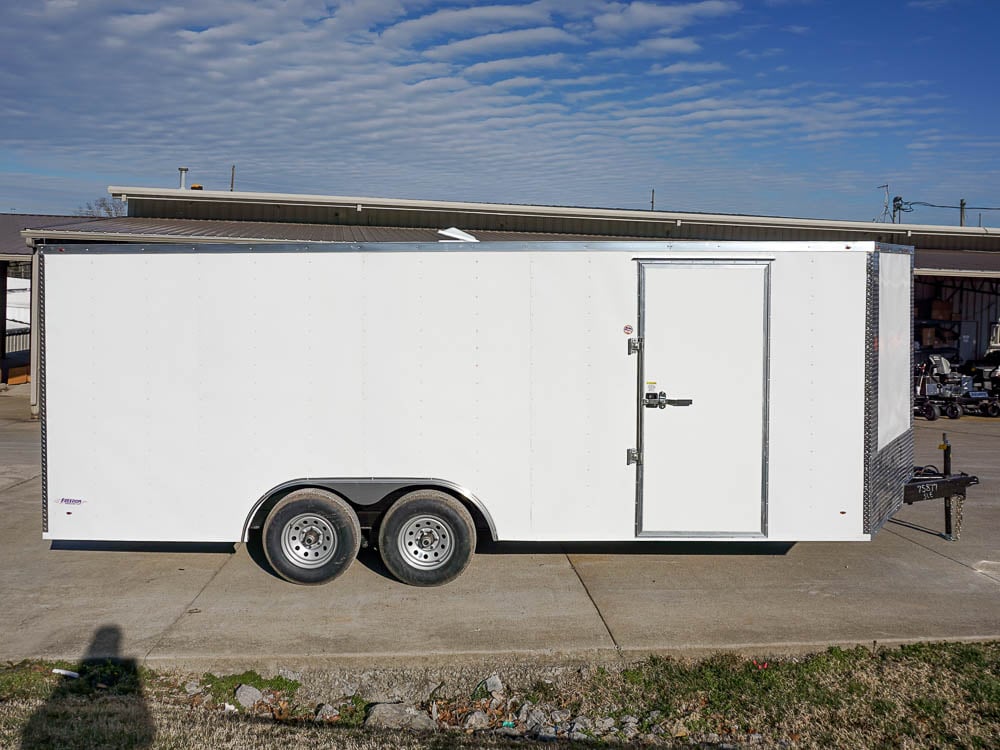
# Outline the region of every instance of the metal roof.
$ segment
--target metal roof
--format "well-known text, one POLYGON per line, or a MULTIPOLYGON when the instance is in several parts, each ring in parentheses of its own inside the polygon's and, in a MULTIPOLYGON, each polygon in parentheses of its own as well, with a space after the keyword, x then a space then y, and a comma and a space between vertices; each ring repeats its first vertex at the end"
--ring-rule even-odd
POLYGON ((0 260, 29 260, 31 254, 32 250, 20 232, 28 228, 42 228, 61 225, 65 223, 78 224, 94 220, 76 216, 0 213, 0 260))
MULTIPOLYGON (((157 243, 212 242, 434 242, 444 239, 435 229, 372 226, 180 219, 158 219, 127 217, 108 218, 50 217, 40 216, 35 223, 38 227, 22 230, 23 237, 40 242, 153 242, 157 243)), ((915 250, 915 272, 920 275, 981 276, 1000 278, 1000 252, 961 251, 921 248, 915 250)), ((519 241, 523 242, 628 240, 639 241, 654 241, 662 238, 622 235, 605 235, 473 230, 474 237, 484 242, 519 241)), ((745 236, 733 236, 728 239, 747 241, 745 236)), ((21 256, 31 251, 23 243, 21 256)), ((727 239, 715 236, 708 239, 727 239)))
POLYGON ((1000 278, 1000 252, 958 251, 917 248, 915 252, 914 274, 925 276, 947 276, 1000 278))
MULTIPOLYGON (((435 242, 444 239, 435 229, 397 227, 371 227, 351 225, 316 225, 295 223, 169 219, 155 219, 124 217, 97 219, 81 219, 76 216, 74 221, 23 231, 24 236, 40 242, 148 242, 152 243, 203 242, 403 242, 435 242)), ((976 276, 1000 278, 1000 253, 917 248, 915 252, 915 272, 920 275, 976 276)), ((613 240, 654 241, 660 238, 599 235, 485 231, 476 231, 472 234, 482 242, 608 241, 613 240)), ((38 217, 42 219, 62 218, 64 222, 67 217, 38 217)))
MULTIPOLYGON (((54 228, 27 229, 22 233, 24 237, 39 242, 79 241, 100 242, 261 242, 435 242, 446 239, 435 229, 423 228, 266 222, 119 217, 104 219, 97 223, 86 221, 61 225, 54 228)), ((481 241, 596 241, 614 239, 603 235, 527 233, 523 232, 476 231, 475 236, 481 241)))
POLYGON ((298 194, 193 190, 109 186, 110 195, 128 200, 130 217, 175 218, 427 228, 458 227, 467 231, 510 231, 676 239, 747 240, 874 240, 949 250, 1000 250, 1000 230, 984 227, 957 227, 942 225, 894 224, 803 218, 559 206, 484 203, 298 194))
POLYGON ((854 222, 833 220, 557 206, 522 205, 316 195, 188 190, 113 186, 108 189, 113 196, 128 199, 129 217, 106 218, 0 214, 0 249, 22 256, 31 252, 24 241, 53 242, 433 242, 441 239, 437 230, 454 226, 473 234, 482 241, 712 240, 719 241, 789 240, 882 241, 915 246, 917 274, 1000 277, 1000 230, 980 227, 854 222))

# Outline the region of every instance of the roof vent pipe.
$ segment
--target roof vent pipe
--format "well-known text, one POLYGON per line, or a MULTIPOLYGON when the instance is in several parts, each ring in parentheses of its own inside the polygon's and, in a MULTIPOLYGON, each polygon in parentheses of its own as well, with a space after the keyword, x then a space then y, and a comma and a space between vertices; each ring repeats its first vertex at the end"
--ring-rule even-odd
POLYGON ((179 189, 185 189, 186 173, 189 171, 187 167, 178 167, 179 175, 179 189))

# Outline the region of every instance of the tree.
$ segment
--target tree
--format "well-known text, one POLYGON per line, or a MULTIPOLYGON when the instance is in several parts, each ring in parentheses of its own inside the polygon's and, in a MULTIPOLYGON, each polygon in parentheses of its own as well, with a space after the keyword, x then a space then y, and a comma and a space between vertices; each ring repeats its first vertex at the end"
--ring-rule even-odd
POLYGON ((116 201, 109 197, 102 197, 92 201, 88 201, 85 205, 78 208, 74 215, 81 216, 106 217, 117 217, 127 215, 126 203, 122 201, 116 201))

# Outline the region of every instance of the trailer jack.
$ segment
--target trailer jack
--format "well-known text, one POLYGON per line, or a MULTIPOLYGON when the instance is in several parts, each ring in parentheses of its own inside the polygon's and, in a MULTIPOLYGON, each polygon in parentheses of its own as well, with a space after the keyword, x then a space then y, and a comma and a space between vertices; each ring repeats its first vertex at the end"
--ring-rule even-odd
POLYGON ((950 541, 957 541, 960 537, 962 521, 962 508, 968 486, 979 484, 978 477, 962 472, 953 475, 951 465, 951 446, 946 433, 942 433, 942 443, 938 446, 943 453, 943 471, 939 471, 934 465, 914 467, 914 476, 904 487, 904 503, 910 505, 918 501, 943 498, 945 515, 945 538, 950 541))

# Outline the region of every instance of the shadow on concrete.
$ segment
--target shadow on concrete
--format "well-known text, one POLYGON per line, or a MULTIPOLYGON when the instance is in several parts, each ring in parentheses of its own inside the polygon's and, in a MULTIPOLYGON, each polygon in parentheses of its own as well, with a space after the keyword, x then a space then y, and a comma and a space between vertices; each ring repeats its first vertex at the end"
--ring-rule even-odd
MULTIPOLYGON (((746 543, 706 542, 622 542, 605 543, 593 542, 582 543, 550 542, 496 542, 480 537, 477 544, 476 555, 518 555, 541 554, 564 555, 568 554, 617 555, 730 555, 754 556, 769 555, 774 556, 787 554, 795 543, 763 542, 746 543)), ((377 550, 370 548, 362 548, 356 561, 372 571, 390 580, 396 580, 384 565, 377 550)))
POLYGON ((574 554, 613 555, 717 555, 740 556, 785 555, 794 547, 795 542, 721 542, 699 541, 670 542, 646 541, 598 542, 496 542, 480 539, 476 554, 496 555, 507 554, 574 554))
POLYGON ((264 552, 262 533, 262 529, 258 528, 251 528, 248 532, 246 547, 248 554, 256 565, 269 575, 276 579, 284 581, 284 579, 275 572, 268 561, 264 552))
POLYGON ((397 580, 388 570, 383 563, 380 555, 378 551, 371 547, 361 548, 357 557, 357 562, 361 564, 370 570, 383 577, 395 582, 397 580))
POLYGON ((935 537, 939 538, 948 539, 947 535, 940 531, 924 527, 914 523, 893 518, 889 519, 888 523, 928 534, 935 537))
MULTIPOLYGON (((260 529, 250 529, 247 544, 247 551, 253 562, 265 572, 276 579, 286 581, 274 571, 267 559, 263 548, 262 533, 260 529)), ((363 565, 374 572, 390 580, 396 580, 382 563, 379 553, 371 547, 362 547, 359 552, 355 563, 363 565)))
POLYGON ((58 540, 50 542, 50 550, 118 551, 123 552, 161 552, 184 553, 234 553, 236 546, 232 543, 167 542, 90 541, 58 540))
MULTIPOLYGON (((493 542, 480 533, 475 554, 484 555, 574 554, 611 555, 658 555, 775 556, 787 554, 794 546, 794 542, 708 542, 704 541, 676 542, 635 541, 613 542, 493 542)), ((270 575, 280 580, 284 580, 274 572, 264 555, 260 529, 251 529, 247 545, 248 554, 256 564, 270 575)), ((362 547, 355 561, 377 574, 392 581, 396 580, 383 563, 377 550, 371 547, 362 547)))
POLYGON ((152 746, 155 736, 155 727, 146 702, 136 661, 121 656, 122 633, 118 625, 103 625, 96 630, 81 663, 71 669, 80 677, 64 677, 43 705, 29 719, 22 733, 21 750, 36 750, 55 748, 105 748, 112 750, 128 748, 139 749, 152 746))

